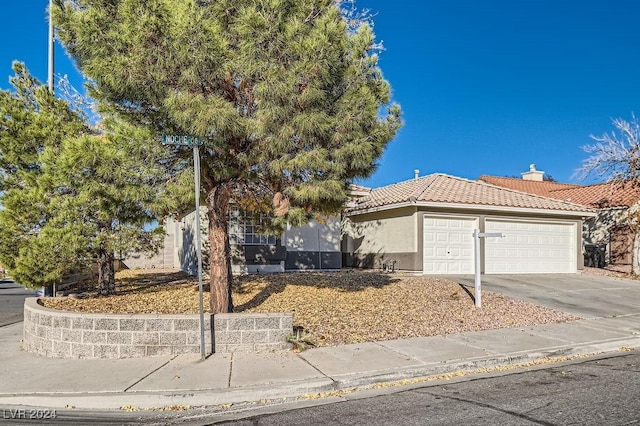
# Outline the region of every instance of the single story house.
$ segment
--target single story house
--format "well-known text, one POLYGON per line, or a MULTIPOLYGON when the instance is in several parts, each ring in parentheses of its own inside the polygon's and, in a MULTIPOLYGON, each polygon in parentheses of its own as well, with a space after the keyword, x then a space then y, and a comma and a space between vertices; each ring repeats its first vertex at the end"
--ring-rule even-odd
POLYGON ((358 195, 353 198, 345 213, 342 248, 344 266, 375 268, 391 265, 396 269, 420 272, 424 274, 474 274, 474 249, 473 232, 502 233, 504 238, 481 238, 481 270, 487 274, 573 273, 583 268, 582 243, 582 222, 595 216, 595 212, 583 205, 513 190, 478 181, 474 181, 438 173, 419 177, 417 171, 414 179, 375 189, 360 188, 358 195))
MULTIPOLYGON (((638 204, 640 200, 640 189, 629 183, 620 183, 612 182, 589 185, 576 185, 543 180, 544 172, 536 170, 536 166, 532 164, 529 171, 521 174, 523 179, 482 175, 478 180, 502 187, 584 205, 596 211, 596 215, 585 222, 583 228, 583 240, 587 249, 597 246, 605 248, 604 259, 606 264, 616 269, 640 273, 640 237, 637 231, 636 217, 638 204)), ((604 266, 601 261, 593 260, 587 252, 587 258, 591 260, 592 266, 604 266)))
MULTIPOLYGON (((333 270, 341 268, 340 237, 341 239, 340 222, 339 217, 332 217, 322 222, 314 220, 301 227, 288 227, 281 236, 264 236, 258 232, 259 223, 250 220, 240 209, 231 209, 229 216, 229 238, 232 254, 232 269, 235 274, 281 272, 288 270, 333 270)), ((197 272, 196 233, 196 216, 194 211, 179 219, 168 218, 165 223, 166 234, 164 252, 164 264, 195 274, 197 272)), ((208 255, 206 234, 207 220, 205 208, 201 208, 201 222, 203 250, 203 259, 208 255)))
MULTIPOLYGON (((419 177, 417 171, 414 179, 375 189, 352 185, 350 201, 341 217, 334 217, 322 222, 313 221, 303 227, 290 227, 280 236, 260 235, 255 224, 236 209, 232 209, 229 218, 229 235, 232 252, 232 268, 235 273, 261 273, 294 270, 335 270, 343 267, 386 268, 430 274, 470 274, 474 272, 474 257, 473 232, 502 233, 504 238, 481 238, 481 270, 489 274, 548 273, 574 273, 584 266, 582 252, 582 228, 584 221, 595 217, 595 212, 583 205, 438 173, 419 177)), ((153 267, 178 268, 194 274, 198 269, 195 245, 195 211, 179 219, 167 219, 165 223, 166 238, 163 251, 152 259, 139 259, 128 267, 153 267)), ((201 212, 201 227, 205 235, 207 227, 205 208, 201 212)), ((203 255, 207 255, 207 238, 203 235, 203 255)))

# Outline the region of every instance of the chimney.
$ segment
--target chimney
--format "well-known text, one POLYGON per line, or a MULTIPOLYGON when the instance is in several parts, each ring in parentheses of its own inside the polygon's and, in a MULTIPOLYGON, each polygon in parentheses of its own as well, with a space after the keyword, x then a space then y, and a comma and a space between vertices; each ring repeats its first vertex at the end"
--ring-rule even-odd
POLYGON ((416 169, 414 171, 414 180, 417 180, 419 176, 419 171, 420 170, 416 169))
POLYGON ((535 164, 531 164, 528 172, 522 173, 521 172, 522 178, 523 180, 536 181, 543 181, 544 172, 542 171, 536 170, 536 166, 535 164))

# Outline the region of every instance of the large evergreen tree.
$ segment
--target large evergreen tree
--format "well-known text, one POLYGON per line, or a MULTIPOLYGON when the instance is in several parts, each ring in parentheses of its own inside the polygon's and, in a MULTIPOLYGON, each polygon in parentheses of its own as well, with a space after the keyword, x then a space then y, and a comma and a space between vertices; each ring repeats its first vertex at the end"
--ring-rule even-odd
MULTIPOLYGON (((399 107, 390 104, 390 88, 378 68, 373 31, 366 21, 347 17, 337 0, 59 0, 54 11, 58 35, 83 72, 94 82, 91 93, 104 107, 117 112, 131 122, 152 128, 158 136, 162 133, 194 135, 209 141, 202 151, 202 190, 207 204, 212 313, 232 311, 230 253, 227 227, 229 203, 233 200, 245 208, 268 210, 276 227, 288 222, 298 226, 316 213, 329 214, 337 212, 345 201, 348 182, 372 174, 375 162, 400 126, 399 107)), ((174 147, 172 161, 164 164, 176 173, 192 152, 186 147, 174 147)))
POLYGON ((48 251, 44 244, 44 240, 53 241, 57 238, 47 238, 48 231, 44 230, 50 218, 49 199, 39 183, 43 173, 41 155, 47 149, 58 149, 66 137, 72 137, 91 132, 80 116, 69 108, 66 103, 54 97, 46 87, 33 78, 22 63, 13 63, 15 75, 9 80, 15 90, 9 91, 0 91, 0 187, 2 208, 0 212, 0 260, 11 273, 13 277, 26 286, 37 287, 58 282, 63 275, 78 266, 75 262, 64 263, 53 257, 68 257, 60 251, 67 251, 68 246, 59 238, 58 256, 53 255, 54 250, 48 251))
POLYGON ((155 208, 158 204, 158 180, 162 175, 154 160, 149 158, 149 153, 137 149, 149 135, 134 129, 126 133, 122 134, 109 132, 103 135, 85 135, 64 140, 59 150, 45 150, 42 157, 44 165, 41 186, 49 196, 50 219, 46 228, 65 229, 64 233, 74 240, 71 247, 94 259, 98 267, 98 290, 101 295, 115 294, 115 275, 114 262, 116 253, 141 252, 157 252, 164 235, 162 227, 144 229, 155 220, 155 208))
POLYGON ((22 64, 14 64, 16 76, 11 79, 15 91, 0 91, 0 170, 2 194, 0 198, 3 208, 0 212, 0 260, 21 284, 32 287, 46 286, 60 282, 64 276, 74 271, 83 270, 95 262, 98 266, 98 290, 102 295, 115 292, 114 267, 114 252, 127 250, 154 251, 162 239, 162 229, 146 230, 143 226, 153 220, 158 201, 157 180, 165 175, 155 159, 158 152, 147 149, 154 146, 140 142, 151 138, 149 132, 112 120, 107 121, 101 131, 86 125, 85 117, 72 109, 67 102, 55 98, 46 87, 31 76, 22 64))

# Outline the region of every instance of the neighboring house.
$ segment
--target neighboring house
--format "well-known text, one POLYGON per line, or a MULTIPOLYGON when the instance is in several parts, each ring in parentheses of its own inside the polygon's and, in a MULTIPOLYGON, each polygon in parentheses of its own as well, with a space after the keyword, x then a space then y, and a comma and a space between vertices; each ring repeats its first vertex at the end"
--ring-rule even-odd
MULTIPOLYGON (((333 270, 341 268, 340 238, 341 237, 339 218, 328 218, 325 224, 315 220, 301 227, 288 227, 281 236, 270 236, 259 234, 259 224, 249 219, 239 209, 231 209, 229 217, 229 238, 232 255, 232 269, 234 274, 280 272, 287 270, 333 270)), ((195 211, 177 220, 169 218, 164 225, 167 235, 165 242, 165 259, 170 258, 170 263, 175 267, 194 274, 197 273, 197 258, 195 240, 196 220, 195 211)), ((206 234, 207 226, 206 210, 201 208, 201 223, 203 248, 203 257, 208 255, 206 234)))
MULTIPOLYGON (((638 263, 640 259, 637 254, 640 246, 639 236, 635 229, 635 211, 640 199, 640 190, 629 183, 623 184, 611 182, 607 183, 590 185, 576 185, 544 181, 543 176, 544 172, 536 170, 535 165, 531 165, 529 172, 522 173, 523 179, 482 175, 480 181, 507 188, 580 204, 584 205, 596 210, 596 216, 585 222, 583 229, 583 240, 588 249, 591 245, 606 246, 605 260, 607 264, 615 266, 624 270, 639 272, 638 263)), ((596 262, 591 266, 605 266, 596 262)))
POLYGON ((443 174, 434 174, 418 178, 417 170, 415 179, 375 189, 361 188, 348 207, 343 227, 343 266, 378 268, 391 264, 397 269, 421 272, 425 274, 470 274, 474 272, 473 231, 503 233, 505 238, 481 238, 481 268, 484 273, 493 274, 550 273, 574 273, 583 267, 581 228, 584 220, 593 217, 596 213, 582 205, 512 190, 481 182, 468 180, 443 174))

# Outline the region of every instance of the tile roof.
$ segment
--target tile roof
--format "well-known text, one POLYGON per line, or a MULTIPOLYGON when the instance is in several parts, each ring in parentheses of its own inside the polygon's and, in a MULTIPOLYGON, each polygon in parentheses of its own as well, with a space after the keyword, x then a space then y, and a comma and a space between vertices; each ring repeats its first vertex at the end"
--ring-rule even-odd
POLYGON ((544 181, 528 181, 516 178, 512 178, 482 175, 479 180, 484 182, 503 187, 520 191, 585 205, 595 208, 626 206, 634 204, 640 200, 640 189, 630 183, 616 183, 612 182, 592 185, 578 185, 544 181))
POLYGON ((354 183, 350 184, 349 183, 349 188, 348 188, 350 192, 361 193, 369 193, 371 190, 371 188, 356 184, 352 184, 354 183))
POLYGON ((351 205, 350 212, 371 209, 399 204, 414 202, 444 203, 466 205, 491 206, 510 208, 539 209, 572 212, 589 212, 588 208, 583 205, 558 200, 508 189, 482 182, 469 180, 448 175, 437 173, 371 190, 369 195, 361 198, 351 205))
POLYGON ((521 178, 503 177, 483 175, 477 179, 481 181, 498 186, 532 194, 544 196, 549 196, 550 192, 555 190, 572 188, 581 186, 570 184, 547 181, 537 181, 525 180, 521 178))
POLYGON ((632 205, 640 200, 640 188, 628 182, 624 183, 611 182, 607 183, 551 191, 549 197, 586 205, 596 208, 621 207, 627 207, 632 205))

